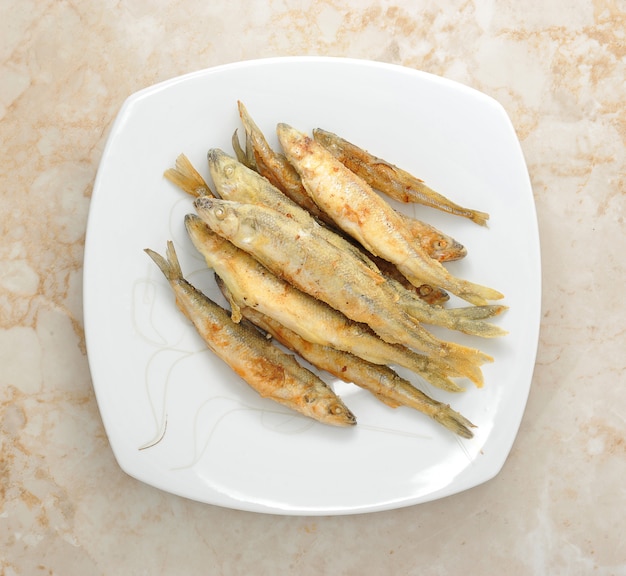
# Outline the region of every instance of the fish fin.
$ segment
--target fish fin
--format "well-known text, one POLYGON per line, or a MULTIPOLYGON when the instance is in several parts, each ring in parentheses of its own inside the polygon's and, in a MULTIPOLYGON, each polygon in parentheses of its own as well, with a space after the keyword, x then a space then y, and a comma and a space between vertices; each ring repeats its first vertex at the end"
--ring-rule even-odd
POLYGON ((242 314, 242 310, 224 281, 217 273, 214 273, 214 277, 217 285, 223 295, 229 303, 231 310, 231 319, 234 323, 239 324, 242 320, 243 316, 242 314))
MULTIPOLYGON (((366 262, 362 260, 362 255, 355 249, 354 255, 361 259, 362 267, 364 274, 367 274, 371 280, 375 285, 380 285, 388 283, 389 279, 382 274, 380 270, 376 267, 372 267, 371 263, 366 262)), ((400 298, 396 293, 394 296, 396 303, 400 298)))
POLYGON ((381 393, 373 393, 376 398, 383 403, 390 407, 395 409, 402 405, 402 403, 391 399, 381 393))
POLYGON ((234 298, 230 292, 227 293, 229 294, 225 294, 230 306, 231 310, 231 320, 235 323, 240 323, 242 319, 242 315, 241 308, 234 298))
POLYGON ((175 164, 175 168, 169 168, 164 173, 164 177, 171 182, 187 193, 195 197, 204 196, 216 197, 204 179, 200 174, 193 166, 185 154, 180 154, 177 158, 175 164))
POLYGON ((242 315, 240 306, 233 300, 229 301, 231 309, 231 320, 235 323, 240 323, 242 319, 242 315))

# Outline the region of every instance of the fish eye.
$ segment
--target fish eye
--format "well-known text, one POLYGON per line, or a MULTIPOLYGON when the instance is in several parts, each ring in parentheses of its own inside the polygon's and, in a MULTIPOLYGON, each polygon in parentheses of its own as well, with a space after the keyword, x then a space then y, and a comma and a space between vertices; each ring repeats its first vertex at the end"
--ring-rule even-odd
POLYGON ((214 210, 214 214, 217 219, 222 220, 226 217, 226 210, 222 207, 218 207, 214 210))
POLYGON ((443 239, 437 240, 439 241, 434 242, 434 248, 438 250, 446 249, 448 245, 447 241, 443 239))
POLYGON ((433 291, 432 287, 426 284, 425 284, 418 286, 418 291, 421 296, 426 296, 430 295, 433 291))
POLYGON ((234 173, 234 167, 230 165, 229 165, 224 168, 224 175, 228 178, 232 177, 234 173))
POLYGON ((332 413, 336 415, 339 415, 343 413, 343 409, 341 406, 337 405, 336 405, 331 408, 332 413))

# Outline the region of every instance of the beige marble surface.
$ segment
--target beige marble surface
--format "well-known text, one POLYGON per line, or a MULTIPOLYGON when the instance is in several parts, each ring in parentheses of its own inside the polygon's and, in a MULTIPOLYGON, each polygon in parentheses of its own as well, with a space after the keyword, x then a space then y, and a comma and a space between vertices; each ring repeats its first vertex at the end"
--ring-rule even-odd
POLYGON ((624 280, 626 175, 626 4, 623 0, 482 0, 408 1, 284 0, 36 1, 0 1, 0 202, 2 221, 0 252, 0 572, 2 576, 45 574, 421 574, 563 574, 626 575, 626 401, 624 280), (502 473, 485 485, 443 500, 395 511, 356 516, 307 518, 258 515, 203 505, 158 491, 128 477, 117 467, 104 431, 92 389, 83 336, 81 278, 86 219, 94 179, 109 128, 125 97, 138 89, 186 72, 233 61, 277 55, 338 55, 386 61, 431 72, 468 84, 498 99, 509 113, 520 139, 534 189, 542 244, 543 308, 540 342, 531 394, 517 440, 502 473))

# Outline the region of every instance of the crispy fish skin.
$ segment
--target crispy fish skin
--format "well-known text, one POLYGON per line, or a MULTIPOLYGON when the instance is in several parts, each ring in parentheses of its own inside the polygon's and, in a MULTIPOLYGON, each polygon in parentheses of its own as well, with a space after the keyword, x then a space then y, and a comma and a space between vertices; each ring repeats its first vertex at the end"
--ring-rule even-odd
POLYGON ((170 241, 167 247, 167 259, 149 249, 145 250, 166 277, 175 294, 177 306, 193 324, 210 349, 225 362, 255 390, 263 397, 271 399, 322 423, 337 426, 353 426, 357 419, 336 394, 322 380, 299 364, 292 355, 286 354, 271 344, 250 324, 232 322, 227 311, 212 301, 184 279, 173 245, 170 241))
POLYGON ((193 201, 198 214, 213 230, 253 256, 273 272, 308 294, 325 302, 355 321, 368 325, 384 340, 405 345, 445 362, 479 385, 483 382, 479 364, 494 360, 479 350, 436 339, 397 305, 397 296, 380 277, 364 264, 359 266, 357 261, 346 258, 342 250, 304 228, 296 221, 272 209, 262 206, 201 197, 193 201))
MULTIPOLYGON (((251 154, 254 159, 254 169, 299 205, 303 207, 320 221, 333 227, 337 226, 334 220, 320 208, 310 196, 303 185, 299 174, 284 155, 277 152, 271 148, 262 132, 253 120, 244 105, 238 102, 240 117, 244 126, 246 134, 246 143, 250 143, 251 154)), ((402 214, 398 213, 400 217, 404 220, 414 237, 431 256, 439 261, 449 261, 461 259, 467 254, 465 247, 450 236, 425 223, 402 214)), ((431 301, 437 296, 441 296, 441 302, 447 300, 445 293, 429 293, 431 301)), ((252 163, 249 159, 244 163, 250 168, 252 163)), ((236 155, 245 157, 242 152, 236 155)))
POLYGON ((484 305, 490 300, 503 298, 502 294, 496 290, 454 277, 442 264, 429 257, 418 243, 413 242, 397 212, 362 179, 347 168, 323 147, 310 137, 286 124, 282 123, 277 126, 278 138, 289 160, 300 174, 303 184, 320 207, 331 216, 342 229, 355 238, 371 252, 393 262, 404 275, 415 285, 426 283, 438 286, 473 304, 484 305))
MULTIPOLYGON (((212 148, 207 155, 210 173, 219 193, 220 197, 237 201, 263 204, 297 218, 304 225, 311 225, 315 222, 323 222, 314 216, 308 209, 285 194, 282 189, 241 161, 237 161, 221 150, 212 148)), ((384 270, 384 276, 396 280, 401 286, 414 292, 422 299, 432 305, 441 305, 449 299, 449 295, 441 289, 424 284, 416 287, 409 283, 394 265, 370 254, 366 254, 361 247, 355 244, 354 240, 337 233, 336 227, 326 228, 322 225, 319 231, 328 240, 365 263, 374 270, 380 271, 384 270)))
POLYGON ((329 242, 366 265, 374 271, 379 272, 377 267, 370 258, 351 242, 342 236, 320 224, 308 210, 291 199, 264 177, 255 171, 247 167, 219 149, 210 149, 207 154, 207 159, 211 176, 221 198, 238 202, 262 205, 278 211, 287 216, 294 219, 308 230, 320 235, 329 242))
MULTIPOLYGON (((251 188, 237 188, 239 170, 235 170, 236 163, 230 163, 233 159, 220 150, 212 149, 207 155, 212 174, 221 189, 219 194, 232 199, 242 198, 238 193, 248 191, 245 201, 263 203, 287 213, 299 213, 304 217, 311 219, 312 215, 305 209, 292 200, 250 166, 246 165, 246 153, 240 149, 237 155, 243 157, 238 161, 239 165, 245 166, 256 179, 248 178, 251 188)), ((365 254, 361 248, 351 243, 345 238, 328 230, 329 236, 343 242, 343 246, 354 255, 360 257, 374 267, 384 267, 384 275, 399 282, 404 288, 414 291, 420 298, 432 305, 442 305, 450 298, 444 290, 424 284, 416 287, 409 283, 393 264, 369 254, 365 254)), ((174 168, 166 169, 164 176, 185 192, 194 197, 205 196, 218 197, 183 153, 177 157, 174 168)))
POLYGON ((333 347, 365 359, 374 364, 396 364, 411 370, 436 387, 453 392, 464 390, 447 376, 460 376, 445 365, 400 345, 387 343, 374 334, 367 326, 351 321, 338 311, 292 286, 272 273, 251 256, 214 232, 197 216, 190 214, 185 217, 185 226, 194 246, 204 257, 208 266, 213 269, 225 287, 226 296, 230 303, 235 322, 240 320, 242 308, 257 310, 285 326, 305 340, 327 347, 333 347))
POLYGON ((460 206, 427 186, 423 181, 407 172, 371 154, 333 133, 318 128, 312 131, 315 140, 331 153, 343 164, 366 181, 374 188, 401 202, 407 203, 411 202, 425 205, 442 211, 469 219, 480 225, 486 226, 489 217, 487 213, 474 210, 460 206))
POLYGON ((381 401, 394 408, 403 405, 420 411, 456 434, 464 438, 473 438, 473 432, 469 429, 475 426, 472 423, 448 405, 433 399, 401 377, 392 368, 371 363, 349 353, 309 342, 271 318, 252 308, 244 307, 242 311, 243 316, 268 333, 287 348, 298 354, 318 369, 323 370, 346 382, 354 384, 370 392, 381 401))
POLYGON ((355 258, 366 265, 375 273, 380 275, 380 283, 387 282, 397 294, 398 303, 417 321, 440 326, 470 334, 486 337, 500 336, 504 333, 500 328, 480 320, 499 314, 504 307, 494 306, 481 310, 484 314, 480 319, 474 307, 452 310, 430 306, 424 298, 416 297, 414 291, 407 291, 405 287, 390 281, 382 275, 377 265, 360 250, 342 236, 319 224, 308 212, 290 199, 263 177, 219 149, 211 149, 207 154, 210 173, 219 195, 223 199, 262 205, 276 210, 298 222, 312 234, 317 234, 344 252, 345 258, 355 258))

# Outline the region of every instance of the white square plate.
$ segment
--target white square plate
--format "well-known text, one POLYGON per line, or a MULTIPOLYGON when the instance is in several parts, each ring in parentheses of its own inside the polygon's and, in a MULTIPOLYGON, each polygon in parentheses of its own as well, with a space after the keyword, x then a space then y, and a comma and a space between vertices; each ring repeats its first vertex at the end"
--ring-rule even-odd
MULTIPOLYGON (((320 515, 357 513, 396 508, 436 499, 476 486, 497 474, 508 456, 524 410, 532 376, 538 339, 540 308, 540 253, 534 201, 523 156, 511 122, 502 107, 490 97, 457 83, 411 69, 380 63, 346 59, 304 57, 260 60, 227 65, 182 76, 138 92, 126 100, 110 132, 93 191, 85 249, 84 282, 85 329, 90 366, 101 415, 117 462, 129 475, 164 490, 196 500, 237 509, 284 514, 320 515), (207 178, 206 151, 216 146, 232 154, 231 135, 240 126, 236 102, 241 100, 275 147, 275 124, 284 121, 305 132, 317 127, 332 131, 424 179, 431 187, 460 204, 490 213, 489 228, 430 209, 400 206, 454 236, 468 248, 468 257, 447 267, 458 276, 501 290, 510 309, 495 320, 510 332, 506 337, 487 341, 439 331, 440 336, 479 347, 496 359, 484 367, 485 385, 456 395, 424 387, 431 396, 449 403, 477 425, 473 440, 461 440, 423 415, 406 408, 390 409, 365 391, 325 376, 357 416, 358 425, 352 429, 332 428, 310 421, 260 397, 207 350, 194 328, 175 307, 170 287, 143 250, 146 246, 163 254, 168 239, 174 240, 185 276, 211 297, 223 303, 210 273, 185 235, 183 215, 193 211, 192 200, 163 178, 163 173, 182 151, 207 178)), ((399 372, 421 386, 411 374, 399 372)))

